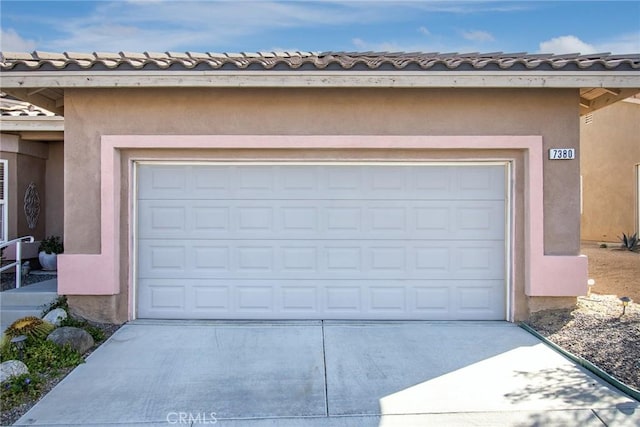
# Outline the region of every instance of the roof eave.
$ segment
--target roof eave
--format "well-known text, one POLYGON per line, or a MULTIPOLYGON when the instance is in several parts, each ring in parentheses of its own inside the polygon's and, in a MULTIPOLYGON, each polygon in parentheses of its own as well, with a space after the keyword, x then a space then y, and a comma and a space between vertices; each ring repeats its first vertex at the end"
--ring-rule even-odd
POLYGON ((34 132, 64 132, 64 117, 56 116, 0 116, 0 131, 5 132, 23 132, 27 131, 34 132))
POLYGON ((640 88, 640 74, 636 71, 539 71, 436 71, 305 71, 217 71, 15 71, 3 72, 0 85, 3 89, 52 88, 108 88, 112 87, 129 88, 158 87, 273 87, 291 88, 295 87, 318 88, 376 87, 393 88, 431 88, 446 87, 469 88, 576 88, 596 87, 640 88))

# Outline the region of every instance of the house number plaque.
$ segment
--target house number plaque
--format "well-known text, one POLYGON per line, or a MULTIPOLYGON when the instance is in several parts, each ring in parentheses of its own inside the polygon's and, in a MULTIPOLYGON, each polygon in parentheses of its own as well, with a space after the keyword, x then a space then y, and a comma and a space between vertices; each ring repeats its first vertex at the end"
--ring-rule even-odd
POLYGON ((575 148, 550 148, 549 151, 549 160, 568 160, 575 159, 575 148))

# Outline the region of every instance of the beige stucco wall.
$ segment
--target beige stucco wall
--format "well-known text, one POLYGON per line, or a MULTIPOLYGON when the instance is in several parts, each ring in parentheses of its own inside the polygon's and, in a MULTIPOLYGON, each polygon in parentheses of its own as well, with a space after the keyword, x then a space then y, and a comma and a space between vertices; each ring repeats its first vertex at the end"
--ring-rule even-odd
POLYGON ((637 231, 636 212, 638 204, 637 197, 637 188, 636 165, 640 164, 640 103, 620 102, 593 113, 591 123, 586 125, 586 116, 580 119, 580 131, 582 152, 581 161, 581 170, 583 178, 582 240, 617 242, 622 233, 632 233, 637 231))
MULTIPOLYGON (((99 144, 101 135, 154 134, 188 134, 341 135, 543 135, 545 149, 556 147, 578 148, 579 140, 577 90, 439 89, 418 90, 402 89, 147 89, 143 90, 107 89, 67 89, 65 93, 65 249, 67 253, 100 253, 100 183, 99 144)), ((579 161, 544 162, 545 253, 551 255, 576 255, 579 250, 579 161)), ((123 263, 121 294, 106 302, 107 297, 76 296, 70 299, 72 305, 103 320, 124 320, 122 307, 127 302, 128 252, 128 223, 123 219, 120 245, 123 263)), ((528 300, 524 294, 523 258, 524 246, 523 222, 524 208, 521 202, 514 232, 516 268, 516 318, 526 318, 528 300)), ((438 152, 424 150, 418 154, 421 159, 492 157, 505 153, 438 152)), ((517 174, 516 191, 522 198, 524 161, 516 162, 517 174)), ((144 156, 170 158, 173 154, 157 150, 144 156)), ((211 157, 230 154, 201 152, 196 156, 211 157)), ((338 152, 329 155, 343 159, 354 153, 338 152)), ((128 218, 127 203, 123 200, 122 219, 128 218)), ((318 155, 298 152, 293 154, 304 157, 318 155)))
POLYGON ((8 207, 8 236, 9 240, 22 236, 32 235, 38 240, 44 238, 45 232, 45 225, 46 205, 45 201, 46 187, 45 171, 48 154, 48 149, 46 143, 39 142, 23 141, 18 135, 1 134, 0 158, 8 161, 8 196, 9 200, 8 207), (24 199, 27 188, 32 181, 35 185, 40 199, 40 213, 35 229, 29 228, 24 211, 24 199))
POLYGON ((17 159, 17 214, 17 232, 19 236, 33 235, 36 240, 41 240, 45 234, 45 227, 46 205, 45 201, 46 187, 45 173, 46 167, 46 159, 20 154, 18 154, 17 159), (29 228, 26 216, 24 212, 24 199, 28 186, 33 182, 40 198, 40 213, 35 228, 29 228))
POLYGON ((63 236, 64 214, 64 144, 62 141, 48 142, 49 154, 46 166, 46 207, 47 205, 45 221, 46 235, 50 235, 63 236))

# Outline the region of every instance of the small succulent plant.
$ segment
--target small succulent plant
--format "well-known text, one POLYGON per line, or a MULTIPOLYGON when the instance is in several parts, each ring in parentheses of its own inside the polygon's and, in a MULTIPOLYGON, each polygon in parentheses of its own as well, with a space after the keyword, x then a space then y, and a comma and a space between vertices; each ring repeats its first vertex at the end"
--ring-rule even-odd
POLYGON ((628 235, 624 233, 620 239, 622 243, 621 248, 631 251, 640 251, 640 239, 638 236, 638 232, 632 235, 628 235))
POLYGON ((19 319, 12 323, 5 331, 5 336, 10 339, 22 335, 26 336, 29 338, 42 339, 46 338, 49 333, 55 329, 54 325, 37 317, 32 316, 28 316, 19 319))

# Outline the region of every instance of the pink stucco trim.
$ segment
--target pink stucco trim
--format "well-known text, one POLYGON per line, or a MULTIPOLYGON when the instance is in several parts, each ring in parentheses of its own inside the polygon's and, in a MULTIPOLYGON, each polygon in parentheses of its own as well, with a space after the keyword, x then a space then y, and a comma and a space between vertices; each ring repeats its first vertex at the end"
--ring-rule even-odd
MULTIPOLYGON (((237 148, 248 149, 377 149, 385 148, 410 149, 513 149, 526 151, 526 168, 525 221, 526 250, 525 293, 531 296, 576 296, 586 294, 587 282, 587 259, 583 256, 544 256, 543 175, 543 145, 541 136, 392 136, 352 135, 310 136, 290 135, 284 136, 242 135, 124 135, 120 136, 103 136, 101 142, 101 254, 67 254, 59 257, 59 293, 74 295, 113 295, 119 292, 119 248, 120 206, 120 149, 160 149, 164 148, 205 149, 237 148)), ((131 276, 129 285, 134 282, 131 276)))
POLYGON ((525 198, 525 238, 529 244, 527 248, 525 274, 526 279, 525 288, 526 294, 530 296, 576 296, 586 294, 588 275, 587 256, 550 256, 544 254, 544 217, 543 194, 543 155, 542 142, 540 137, 540 143, 527 149, 526 167, 525 198))
POLYGON ((103 143, 101 147, 101 254, 62 254, 58 256, 58 293, 62 295, 114 295, 119 293, 119 237, 118 233, 120 222, 120 151, 113 146, 103 143))

